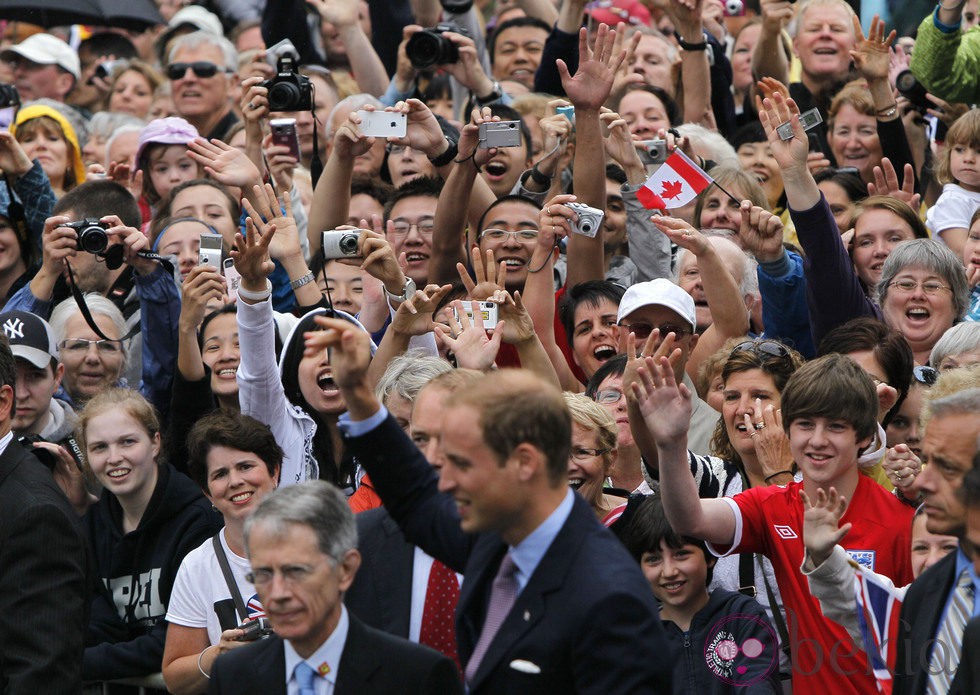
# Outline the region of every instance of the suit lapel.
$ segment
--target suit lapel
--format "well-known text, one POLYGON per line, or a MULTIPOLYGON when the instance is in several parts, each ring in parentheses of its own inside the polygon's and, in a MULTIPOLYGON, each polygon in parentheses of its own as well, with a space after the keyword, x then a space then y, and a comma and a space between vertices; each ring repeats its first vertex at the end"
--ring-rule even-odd
POLYGON ((26 457, 26 451, 18 444, 14 441, 11 441, 0 456, 0 484, 2 484, 5 480, 15 469, 22 459, 26 457))
POLYGON ((337 679, 334 691, 335 695, 363 695, 370 692, 370 681, 376 671, 381 668, 381 661, 382 655, 371 649, 365 625, 353 614, 349 613, 349 625, 347 637, 341 657, 337 679))
MULTIPOLYGON (((495 670, 516 643, 544 617, 546 599, 548 595, 561 589, 568 574, 570 566, 582 543, 585 534, 591 532, 584 520, 594 524, 593 512, 577 494, 571 513, 543 557, 490 645, 470 686, 474 691, 484 679, 495 670), (587 515, 583 520, 582 513, 587 515)), ((499 560, 492 567, 491 582, 499 567, 499 560)))
MULTIPOLYGON (((257 646, 251 660, 254 666, 248 670, 256 677, 244 692, 267 693, 271 694, 280 693, 284 695, 287 691, 287 675, 285 671, 285 659, 283 641, 279 636, 275 635, 255 643, 257 646)), ((237 688, 244 684, 238 684, 233 687, 237 688)))

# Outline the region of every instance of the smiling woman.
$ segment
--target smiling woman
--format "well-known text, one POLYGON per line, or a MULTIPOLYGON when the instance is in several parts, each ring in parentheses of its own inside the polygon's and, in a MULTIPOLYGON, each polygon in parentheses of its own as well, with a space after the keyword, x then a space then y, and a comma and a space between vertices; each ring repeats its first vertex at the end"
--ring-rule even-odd
POLYGON ((160 426, 152 406, 135 391, 112 388, 94 397, 80 414, 77 433, 91 470, 104 488, 100 500, 87 513, 84 520, 102 591, 95 601, 88 644, 83 661, 83 679, 97 681, 148 675, 160 671, 166 625, 165 616, 176 572, 184 556, 221 527, 210 506, 193 482, 157 458, 160 452, 160 426))
POLYGON ((248 605, 243 615, 223 573, 214 539, 208 539, 186 556, 178 571, 167 615, 169 625, 163 659, 163 673, 169 692, 179 695, 204 692, 207 688, 207 676, 214 659, 220 654, 246 644, 239 624, 265 616, 254 587, 246 577, 250 569, 244 546, 244 523, 265 496, 276 488, 283 454, 269 428, 250 417, 226 411, 217 411, 200 420, 188 435, 189 471, 224 519, 224 528, 217 536, 221 552, 226 556, 242 606, 248 605))

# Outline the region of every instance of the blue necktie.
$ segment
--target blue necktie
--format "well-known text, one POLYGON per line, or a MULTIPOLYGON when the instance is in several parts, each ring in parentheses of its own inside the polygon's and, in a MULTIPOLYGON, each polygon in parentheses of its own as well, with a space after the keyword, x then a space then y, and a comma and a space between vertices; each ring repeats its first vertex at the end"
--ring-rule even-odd
POLYGON ((314 680, 316 677, 316 671, 305 662, 300 662, 295 668, 294 675, 299 686, 299 695, 316 695, 314 684, 314 680))

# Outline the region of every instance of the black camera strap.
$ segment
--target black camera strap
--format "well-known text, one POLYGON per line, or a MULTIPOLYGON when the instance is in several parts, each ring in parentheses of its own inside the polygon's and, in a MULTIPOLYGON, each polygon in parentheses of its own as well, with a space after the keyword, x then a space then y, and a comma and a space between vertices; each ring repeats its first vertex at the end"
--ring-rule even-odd
POLYGON ((241 623, 247 622, 249 618, 246 606, 238 588, 237 583, 232 572, 226 555, 220 540, 220 531, 212 537, 212 543, 217 560, 240 618, 241 623))
MULTIPOLYGON (((71 264, 66 259, 65 264, 68 271, 70 290, 80 312, 88 325, 101 339, 111 341, 115 340, 105 335, 95 321, 88 307, 83 294, 77 285, 71 264)), ((116 269, 122 264, 122 245, 114 245, 101 255, 106 261, 107 266, 111 271, 116 269), (118 255, 118 263, 115 262, 118 255)), ((169 273, 174 274, 174 266, 168 259, 155 253, 140 251, 139 256, 161 263, 169 273)), ((127 334, 119 338, 117 342, 124 342, 129 340, 141 330, 138 322, 127 334)))

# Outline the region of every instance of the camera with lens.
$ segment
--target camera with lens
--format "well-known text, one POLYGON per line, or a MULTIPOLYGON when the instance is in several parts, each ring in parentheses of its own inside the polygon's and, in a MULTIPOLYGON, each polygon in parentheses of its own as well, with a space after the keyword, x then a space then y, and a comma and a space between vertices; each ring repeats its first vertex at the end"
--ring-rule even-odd
POLYGON ((310 79, 297 73, 294 57, 290 55, 282 55, 277 62, 277 75, 261 84, 268 90, 268 105, 270 111, 286 112, 307 111, 312 110, 312 88, 310 79))
POLYGON ((604 212, 600 210, 581 203, 568 203, 566 206, 573 210, 577 213, 578 217, 577 221, 570 221, 570 228, 572 232, 591 238, 594 238, 598 232, 604 219, 604 212))
POLYGON ((61 225, 76 230, 78 248, 91 254, 99 254, 105 252, 108 246, 108 236, 106 232, 110 225, 92 217, 61 225))
POLYGON ((14 85, 8 84, 0 83, 0 109, 19 106, 21 103, 19 93, 14 85))
POLYGON ((54 470, 57 465, 58 458, 47 449, 36 447, 33 444, 48 441, 36 434, 28 434, 17 438, 16 442, 29 451, 43 464, 50 470, 54 470))
POLYGON ((245 622, 238 626, 238 629, 244 630, 244 634, 236 641, 245 642, 251 642, 267 638, 273 634, 273 630, 269 622, 266 618, 256 618, 245 622))
POLYGON ((322 233, 322 245, 324 258, 327 260, 359 256, 359 239, 360 233, 356 230, 329 230, 322 233))
POLYGON ((935 107, 926 97, 927 90, 917 79, 911 70, 906 69, 900 72, 896 77, 896 87, 901 95, 908 99, 912 107, 921 114, 925 115, 928 109, 935 107))
POLYGON ((424 29, 414 34, 409 40, 406 46, 406 54, 414 68, 421 70, 426 70, 438 65, 451 64, 459 61, 459 54, 458 47, 442 34, 452 32, 467 35, 464 30, 452 23, 439 23, 435 27, 424 29))

